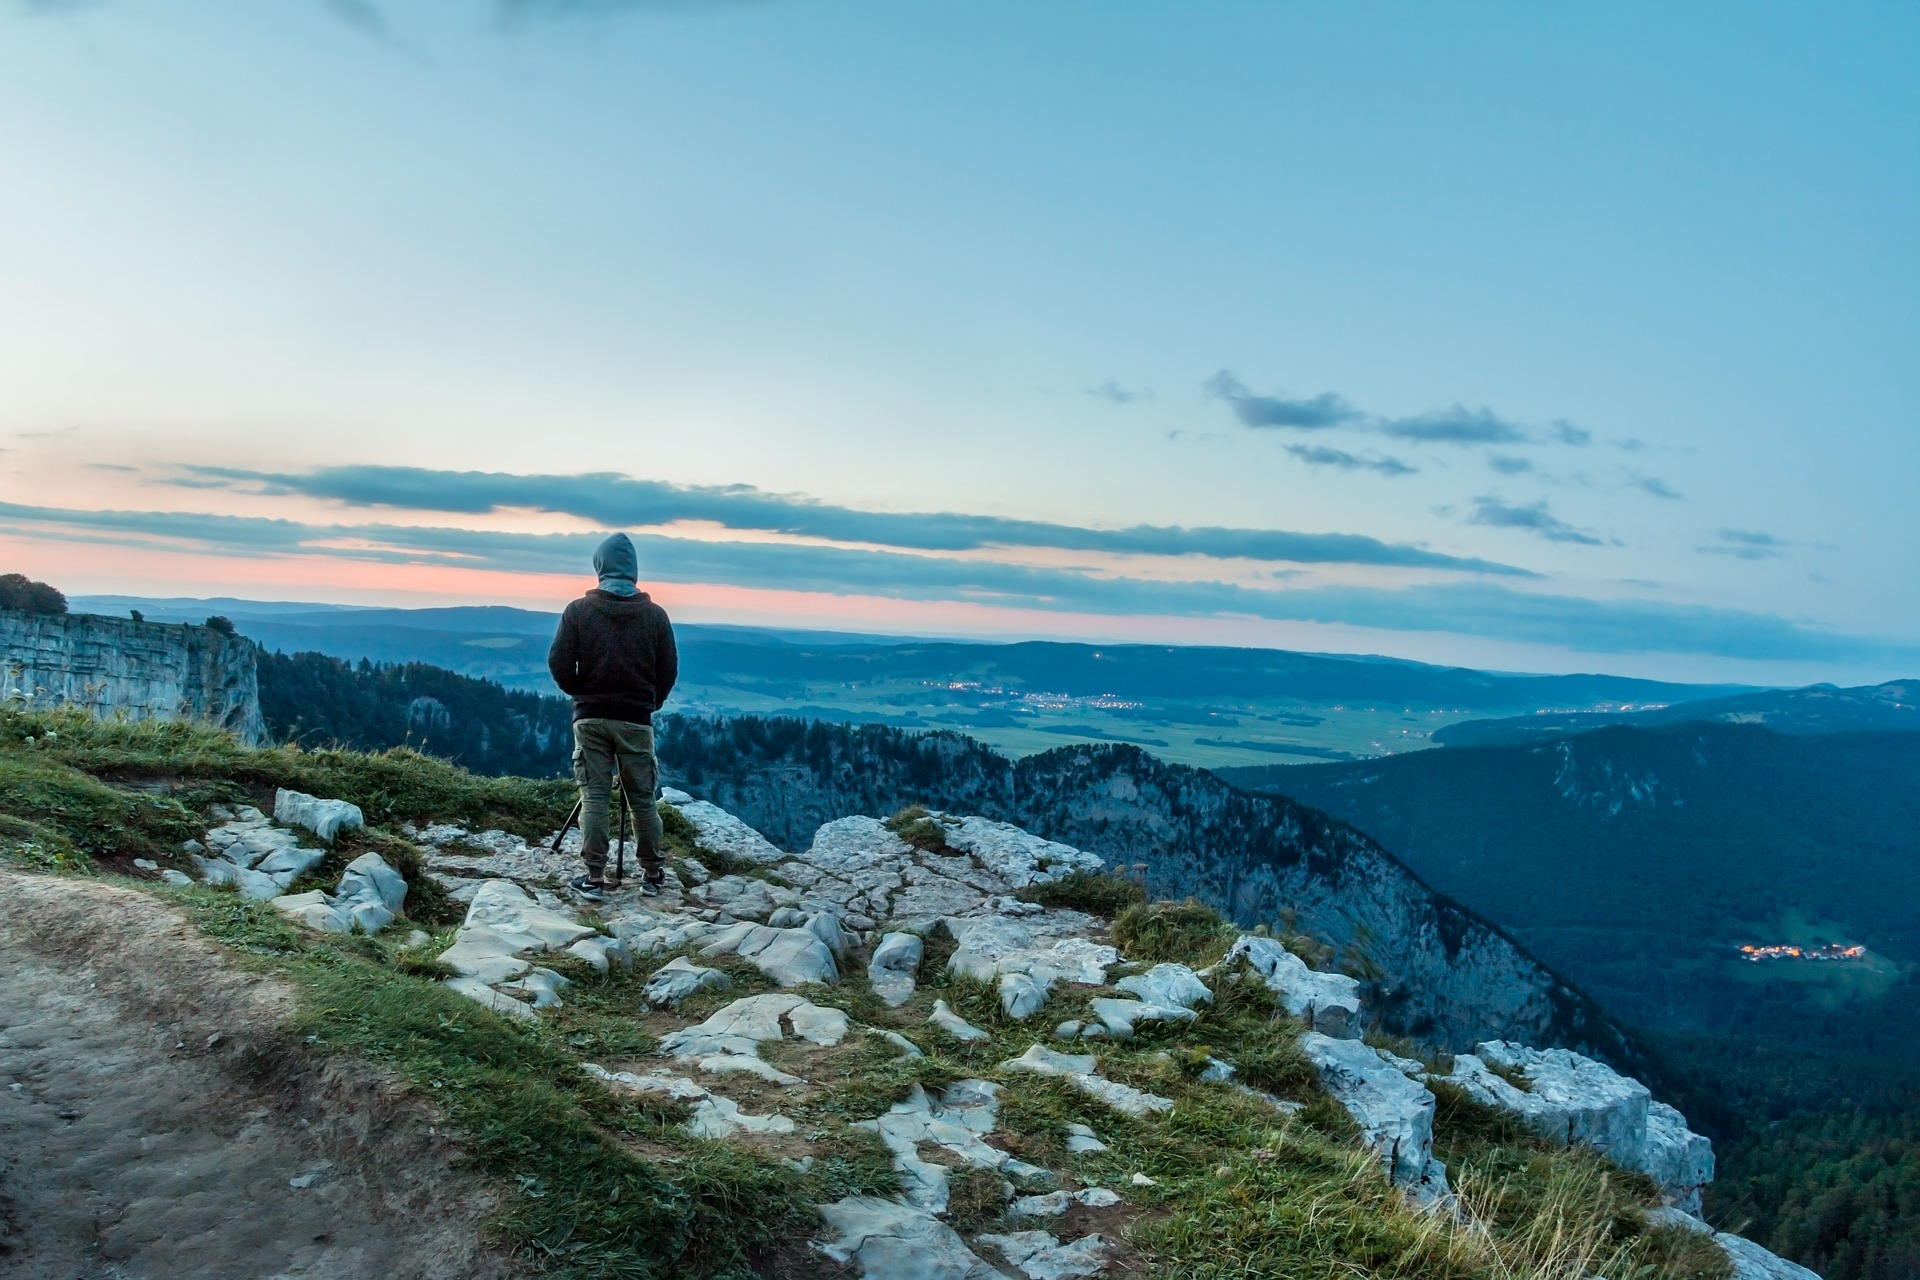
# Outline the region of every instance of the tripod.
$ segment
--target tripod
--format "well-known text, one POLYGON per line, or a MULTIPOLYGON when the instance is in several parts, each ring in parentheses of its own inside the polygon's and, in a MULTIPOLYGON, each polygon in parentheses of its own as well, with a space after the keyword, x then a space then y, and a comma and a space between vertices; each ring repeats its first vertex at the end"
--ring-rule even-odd
MULTIPOLYGON (((624 883, 624 851, 628 833, 630 813, 623 763, 616 755, 615 779, 618 792, 619 817, 616 850, 616 872, 610 884, 615 888, 624 883)), ((551 842, 550 851, 558 855, 567 832, 580 822, 583 814, 584 797, 577 799, 566 820, 551 842)))

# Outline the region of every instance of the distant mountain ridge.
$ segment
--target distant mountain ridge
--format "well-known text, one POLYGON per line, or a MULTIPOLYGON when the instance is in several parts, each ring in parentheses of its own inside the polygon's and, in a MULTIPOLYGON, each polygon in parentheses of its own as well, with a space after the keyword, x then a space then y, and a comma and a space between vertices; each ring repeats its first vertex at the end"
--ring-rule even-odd
POLYGON ((1797 689, 1750 691, 1716 698, 1682 701, 1664 707, 1631 711, 1537 713, 1530 716, 1460 722, 1435 730, 1433 742, 1447 747, 1505 745, 1588 731, 1611 724, 1647 727, 1696 722, 1760 725, 1786 735, 1881 731, 1920 731, 1920 679, 1907 679, 1848 689, 1822 684, 1797 689))

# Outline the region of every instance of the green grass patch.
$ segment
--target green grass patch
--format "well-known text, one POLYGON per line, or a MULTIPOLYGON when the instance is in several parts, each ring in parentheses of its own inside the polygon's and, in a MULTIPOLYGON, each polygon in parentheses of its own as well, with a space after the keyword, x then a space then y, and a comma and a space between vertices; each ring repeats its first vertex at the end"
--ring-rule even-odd
POLYGON ((1129 907, 1146 904, 1147 896, 1144 887, 1135 881, 1107 872, 1074 871, 1054 881, 1034 884, 1020 890, 1018 896, 1023 900, 1047 907, 1076 910, 1105 919, 1113 919, 1129 907))
POLYGON ((960 852, 951 847, 946 838, 944 825, 924 808, 916 805, 903 808, 885 821, 885 825, 904 842, 922 851, 940 855, 952 855, 960 852))
POLYGON ((1136 903, 1119 912, 1112 927, 1113 942, 1130 958, 1151 963, 1178 962, 1197 968, 1219 961, 1238 936, 1238 930, 1211 908, 1192 899, 1181 902, 1136 903))

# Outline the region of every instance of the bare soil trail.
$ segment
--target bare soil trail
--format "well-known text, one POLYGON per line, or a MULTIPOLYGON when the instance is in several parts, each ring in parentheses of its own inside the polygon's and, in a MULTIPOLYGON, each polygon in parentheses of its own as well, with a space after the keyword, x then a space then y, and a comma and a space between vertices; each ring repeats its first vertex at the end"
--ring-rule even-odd
POLYGON ((0 1272, 18 1280, 209 1277, 444 1278, 510 1276, 516 1268, 482 1240, 481 1224, 498 1203, 491 1187, 456 1165, 458 1153, 429 1108, 364 1062, 317 1056, 281 1027, 295 1004, 291 988, 244 970, 170 907, 141 892, 98 882, 0 872, 0 1272))

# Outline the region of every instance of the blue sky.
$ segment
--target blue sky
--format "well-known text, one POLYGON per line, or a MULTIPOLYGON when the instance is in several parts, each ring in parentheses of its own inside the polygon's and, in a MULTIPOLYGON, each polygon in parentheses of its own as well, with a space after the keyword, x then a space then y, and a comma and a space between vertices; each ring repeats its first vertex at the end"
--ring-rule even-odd
POLYGON ((607 527, 640 532, 646 572, 679 617, 924 633, 1158 639, 1364 651, 1520 669, 1594 668, 1691 678, 1864 681, 1920 672, 1920 372, 1920 11, 1899 5, 1457 6, 494 2, 0 2, 0 535, 9 564, 80 590, 428 604, 490 600, 550 607, 580 589, 580 549, 607 527))

